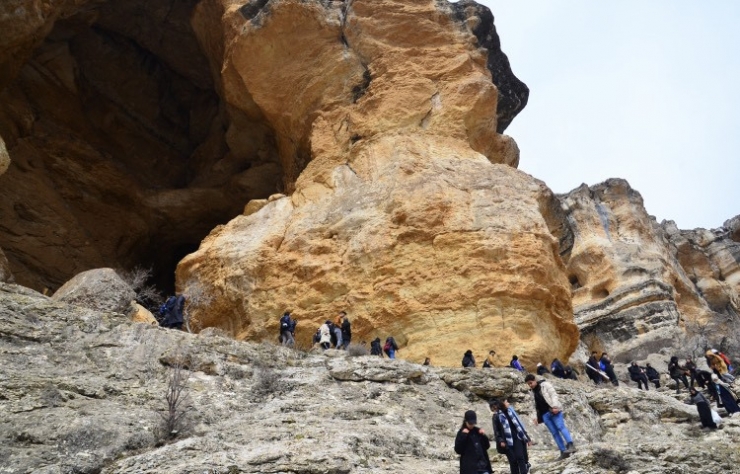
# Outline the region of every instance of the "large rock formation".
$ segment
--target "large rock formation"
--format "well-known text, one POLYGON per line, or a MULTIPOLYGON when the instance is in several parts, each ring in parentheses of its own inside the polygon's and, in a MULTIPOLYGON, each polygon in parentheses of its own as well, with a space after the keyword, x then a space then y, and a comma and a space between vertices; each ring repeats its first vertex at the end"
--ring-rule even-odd
POLYGON ((439 363, 456 364, 467 347, 483 353, 495 346, 504 354, 523 353, 525 362, 569 356, 579 336, 572 320, 569 286, 560 257, 559 229, 550 215, 554 198, 544 184, 512 168, 519 161, 514 141, 498 133, 500 120, 509 120, 515 111, 497 106, 511 91, 496 89, 497 78, 518 83, 500 61, 491 81, 491 57, 502 57, 500 51, 483 48, 495 44, 491 22, 471 3, 452 5, 429 0, 385 2, 358 0, 345 5, 316 2, 272 1, 265 8, 225 12, 224 23, 236 26, 226 39, 224 93, 229 98, 243 87, 276 132, 283 170, 290 176, 297 175, 292 196, 270 201, 257 212, 237 218, 206 237, 199 251, 185 258, 177 269, 181 291, 213 295, 205 305, 191 300, 194 328, 220 326, 239 338, 272 338, 277 333, 277 315, 290 308, 299 319, 299 338, 307 342, 317 326, 344 308, 352 314, 354 338, 361 340, 394 334, 404 357, 421 360, 431 354, 439 363), (481 31, 487 32, 488 43, 481 42, 481 31))

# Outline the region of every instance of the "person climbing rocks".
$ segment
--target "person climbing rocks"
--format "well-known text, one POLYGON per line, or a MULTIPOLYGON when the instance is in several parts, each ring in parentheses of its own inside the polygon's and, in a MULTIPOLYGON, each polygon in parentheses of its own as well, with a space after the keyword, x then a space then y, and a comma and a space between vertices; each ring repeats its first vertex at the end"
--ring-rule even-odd
POLYGON ((377 337, 372 341, 371 342, 371 350, 370 354, 376 356, 383 358, 383 352, 381 344, 381 341, 379 337, 377 337))
POLYGON ((740 413, 740 407, 738 404, 738 398, 730 387, 715 374, 712 374, 712 381, 715 385, 718 396, 718 399, 729 415, 733 417, 735 413, 740 413))
POLYGON ((714 353, 714 350, 707 350, 705 354, 707 364, 712 371, 720 378, 725 374, 728 373, 727 365, 721 357, 714 353))
POLYGON ((472 350, 467 350, 464 355, 464 356, 462 360, 462 366, 466 368, 476 367, 475 366, 476 364, 475 359, 473 355, 472 350))
MULTIPOLYGON (((184 306, 186 299, 185 295, 181 294, 177 296, 171 296, 165 303, 162 308, 164 309, 163 319, 161 325, 162 327, 181 330, 184 323, 184 306)), ((160 309, 160 313, 162 313, 162 309, 160 309)))
POLYGON ((319 341, 322 349, 326 350, 331 347, 331 323, 328 319, 320 328, 320 332, 321 336, 319 341))
POLYGON ((423 364, 421 364, 425 366, 429 366, 431 365, 431 361, 429 357, 426 357, 423 364))
POLYGON ((390 359, 395 359, 395 354, 398 349, 398 346, 395 340, 392 336, 386 337, 386 340, 383 349, 390 359))
POLYGON ((563 365, 559 360, 560 359, 555 358, 551 363, 550 370, 553 376, 560 378, 565 378, 565 369, 563 365))
POLYGON ((490 442, 484 431, 477 426, 477 416, 475 411, 469 410, 464 413, 464 421, 456 436, 454 448, 455 452, 460 456, 460 474, 492 474, 492 468, 487 451, 490 446, 490 442))
POLYGON ((643 384, 645 392, 649 390, 649 381, 645 369, 639 366, 636 361, 633 361, 628 369, 630 379, 638 384, 638 389, 643 389, 643 384))
POLYGON ((493 413, 492 422, 497 453, 505 454, 509 463, 511 474, 528 474, 530 468, 527 447, 532 445, 531 440, 524 427, 524 426, 516 412, 506 399, 498 400, 494 399, 489 402, 489 406, 493 413))
POLYGON ((680 365, 679 361, 677 356, 672 356, 669 362, 668 367, 668 371, 670 376, 676 383, 676 394, 680 393, 680 382, 684 382, 683 383, 687 390, 690 388, 688 380, 686 376, 689 372, 685 367, 680 365))
POLYGON ((341 327, 338 325, 332 324, 332 330, 334 334, 334 338, 333 343, 336 349, 343 349, 344 345, 343 344, 343 335, 341 327))
POLYGON ((538 362, 536 372, 538 376, 542 376, 550 373, 550 369, 549 371, 541 362, 538 362))
POLYGON ((713 429, 717 429, 717 426, 713 419, 709 401, 706 398, 703 394, 692 387, 689 390, 692 404, 696 404, 702 427, 713 429))
POLYGON ((494 350, 490 350, 484 362, 482 367, 485 368, 493 368, 494 366, 494 362, 495 352, 494 350))
POLYGON ((734 368, 731 361, 728 356, 721 352, 715 349, 712 349, 712 352, 723 360, 725 363, 727 367, 728 373, 732 373, 734 369, 734 368))
POLYGON ((589 378, 597 385, 602 383, 606 377, 605 377, 599 372, 600 368, 599 362, 596 351, 592 351, 591 355, 586 363, 586 373, 589 378))
POLYGON ((525 370, 522 366, 518 359, 518 355, 513 355, 510 364, 511 367, 521 372, 524 372, 525 370))
POLYGON ((611 360, 606 352, 602 352, 599 364, 600 369, 606 374, 608 378, 614 386, 618 386, 619 382, 614 370, 611 360))
POLYGON ((279 339, 283 346, 293 347, 295 342, 294 335, 295 326, 293 324, 290 311, 285 311, 279 322, 280 331, 280 335, 279 339))
POLYGON ((647 363, 645 369, 645 373, 649 381, 653 383, 656 389, 660 389, 660 375, 656 369, 652 367, 650 363, 647 363))
POLYGON ((351 341, 352 335, 351 328, 351 324, 345 311, 341 311, 339 314, 342 319, 341 326, 342 338, 345 351, 349 345, 351 341))
POLYGON ((560 459, 564 459, 568 457, 576 450, 570 433, 565 424, 563 410, 554 387, 548 382, 544 380, 537 381, 534 374, 529 374, 525 377, 525 381, 534 395, 537 417, 534 424, 544 423, 552 435, 561 453, 560 459))

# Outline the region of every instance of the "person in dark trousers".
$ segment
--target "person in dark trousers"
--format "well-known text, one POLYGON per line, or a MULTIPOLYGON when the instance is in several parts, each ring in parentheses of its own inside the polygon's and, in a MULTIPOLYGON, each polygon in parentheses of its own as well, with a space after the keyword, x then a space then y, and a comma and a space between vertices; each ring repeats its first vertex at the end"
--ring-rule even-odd
POLYGON ((709 393, 711 399, 717 403, 721 403, 719 397, 716 386, 712 381, 712 373, 708 371, 699 369, 697 372, 696 380, 698 385, 703 389, 707 389, 709 393))
POLYGON ((646 363, 645 372, 648 380, 654 384, 656 389, 660 389, 660 375, 656 369, 652 367, 650 363, 646 363))
POLYGON ((543 364, 538 362, 536 372, 538 376, 542 376, 546 374, 549 374, 550 372, 543 364))
POLYGON ((518 359, 518 355, 513 355, 510 364, 511 367, 521 372, 524 372, 525 370, 522 366, 518 359))
POLYGON ((167 311, 161 325, 162 327, 181 330, 184 323, 184 306, 186 298, 182 294, 175 297, 171 297, 166 303, 167 311))
POLYGON ((490 442, 484 431, 477 427, 477 417, 475 411, 470 410, 465 412, 463 424, 456 436, 454 449, 456 453, 460 455, 460 474, 492 474, 492 468, 487 451, 490 446, 490 442))
POLYGON ((475 367, 476 364, 475 359, 473 355, 472 350, 467 350, 464 355, 464 356, 462 360, 462 366, 466 368, 475 367))
POLYGON ((643 389, 644 384, 644 390, 649 391, 649 383, 648 378, 644 369, 638 365, 636 361, 633 361, 628 369, 630 379, 638 384, 638 389, 643 389))
POLYGON ((431 361, 429 357, 426 357, 423 364, 421 364, 425 366, 429 366, 431 365, 431 361))
POLYGON ((685 367, 681 366, 677 356, 672 356, 668 365, 668 369, 670 377, 676 381, 676 393, 680 393, 680 383, 678 382, 683 382, 687 390, 690 388, 686 375, 688 372, 685 367))
POLYGON ((586 364, 586 374, 597 386, 603 382, 603 377, 598 371, 600 367, 596 351, 592 351, 590 356, 586 364))
POLYGON ((618 386, 619 382, 614 370, 611 360, 606 352, 603 352, 600 359, 599 364, 601 369, 608 377, 611 382, 614 386, 618 386))
POLYGON ((492 422, 497 452, 505 454, 509 463, 511 474, 528 474, 530 467, 528 460, 527 446, 531 446, 531 441, 522 423, 513 407, 512 408, 506 399, 498 400, 493 399, 488 403, 493 413, 492 422))
POLYGON ((381 344, 381 341, 379 337, 375 337, 377 338, 372 341, 371 342, 371 349, 370 354, 376 356, 383 358, 383 352, 381 344))
POLYGON ((390 359, 395 359, 395 354, 398 349, 398 346, 395 340, 392 336, 386 338, 383 348, 384 351, 390 359))
POLYGON ((740 412, 740 407, 738 404, 738 398, 727 384, 717 377, 716 374, 712 374, 712 381, 715 385, 719 399, 722 405, 730 416, 732 416, 736 413, 740 412))
POLYGON ((346 350, 351 341, 352 334, 351 329, 351 324, 345 311, 340 312, 341 319, 342 317, 341 329, 343 345, 346 350))
POLYGON ((491 350, 490 350, 488 355, 482 366, 484 368, 490 368, 494 367, 494 363, 495 351, 491 350))
POLYGON ((280 330, 280 341, 283 346, 293 347, 295 342, 294 337, 294 327, 293 322, 290 311, 285 311, 279 322, 280 330))
POLYGON ((565 368, 558 358, 554 358, 551 364, 550 370, 553 376, 560 378, 566 378, 565 373, 565 368))
POLYGON ((529 374, 525 377, 525 381, 530 388, 534 395, 536 411, 537 413, 536 423, 544 423, 552 435, 561 453, 560 459, 564 459, 568 457, 576 450, 570 433, 565 424, 564 420, 563 409, 560 403, 554 388, 550 383, 544 380, 537 381, 533 374, 529 374))
POLYGON ((684 365, 685 369, 688 371, 689 381, 689 386, 694 388, 697 375, 697 368, 696 364, 690 356, 686 358, 684 365))
POLYGON ((689 389, 691 398, 691 402, 696 405, 700 418, 702 426, 711 429, 716 429, 717 426, 713 420, 709 401, 704 396, 693 387, 689 389))

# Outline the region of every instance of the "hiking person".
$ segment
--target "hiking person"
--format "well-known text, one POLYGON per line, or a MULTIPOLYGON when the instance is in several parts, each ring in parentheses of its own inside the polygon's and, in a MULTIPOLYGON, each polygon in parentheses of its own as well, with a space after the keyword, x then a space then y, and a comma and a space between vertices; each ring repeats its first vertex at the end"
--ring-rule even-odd
POLYGON ((334 335, 334 344, 335 348, 339 350, 343 348, 343 336, 342 331, 340 326, 334 324, 333 323, 332 328, 334 335))
POLYGON ((704 395, 693 387, 690 387, 689 391, 692 403, 696 405, 702 426, 711 429, 716 429, 717 426, 713 419, 712 413, 709 402, 704 395))
POLYGON ((328 350, 331 346, 331 322, 327 319, 324 324, 320 328, 320 344, 323 350, 328 350))
POLYGON ((718 400, 720 400, 722 405, 730 416, 732 416, 736 413, 740 412, 740 406, 738 406, 738 398, 730 387, 718 377, 714 373, 712 376, 712 382, 715 384, 718 396, 718 400))
POLYGON ((477 427, 477 416, 475 411, 469 410, 465 412, 463 424, 456 436, 454 449, 456 453, 460 455, 460 474, 488 474, 492 473, 492 468, 487 451, 490 446, 490 442, 484 431, 477 427))
POLYGON ((685 360, 684 367, 687 371, 687 375, 688 375, 690 379, 689 384, 690 387, 694 387, 697 375, 697 367, 691 356, 687 356, 685 360))
POLYGON ((564 379, 566 378, 565 373, 565 368, 558 358, 554 358, 551 364, 550 369, 553 376, 564 379))
POLYGON ((475 367, 475 359, 473 355, 472 350, 467 350, 464 355, 464 356, 462 360, 462 366, 466 368, 473 367, 475 367))
POLYGON ((677 356, 672 356, 668 365, 668 369, 670 377, 676 382, 676 394, 680 393, 680 383, 678 382, 683 382, 687 390, 690 388, 688 380, 686 376, 688 372, 685 367, 681 366, 677 356))
POLYGON ((638 385, 638 389, 643 389, 644 384, 644 390, 647 391, 649 390, 649 381, 646 372, 643 368, 638 365, 636 361, 633 361, 628 369, 629 375, 631 380, 635 381, 638 385))
POLYGON ((377 337, 372 341, 371 342, 371 355, 378 356, 382 358, 383 358, 383 352, 380 339, 381 338, 377 337))
POLYGON ((614 370, 611 360, 606 352, 602 352, 599 362, 600 369, 605 373, 611 382, 614 386, 618 386, 619 382, 614 370))
POLYGON ((429 357, 426 357, 423 364, 421 364, 425 366, 429 366, 431 365, 431 361, 429 357))
POLYGON ((728 372, 731 373, 733 372, 734 368, 731 361, 728 356, 727 356, 723 353, 717 350, 713 349, 712 348, 712 352, 723 360, 725 363, 727 367, 728 372))
POLYGON ((592 351, 590 356, 586 364, 586 373, 589 378, 597 385, 601 384, 603 380, 602 376, 599 372, 599 363, 596 351, 592 351))
POLYGON ((321 340, 321 329, 320 326, 314 334, 312 340, 314 345, 317 344, 319 344, 321 340))
POLYGON ((536 372, 538 376, 543 376, 544 374, 548 374, 551 372, 540 362, 538 362, 536 372))
POLYGON ((569 365, 565 365, 564 367, 564 371, 565 379, 578 380, 577 373, 578 372, 569 365))
POLYGON ((493 413, 492 422, 497 453, 505 454, 509 463, 511 474, 528 474, 530 466, 528 460, 528 456, 527 447, 532 445, 530 438, 516 412, 510 405, 506 399, 498 400, 494 399, 489 402, 489 406, 493 413))
POLYGON ((162 327, 181 330, 184 322, 184 305, 186 298, 183 294, 176 296, 171 296, 160 308, 160 313, 163 317, 161 325, 162 327))
POLYGON ((529 374, 525 377, 525 381, 534 395, 537 416, 535 423, 544 423, 552 435, 561 453, 560 459, 564 459, 568 457, 576 450, 570 433, 565 425, 562 405, 560 403, 556 392, 553 386, 548 382, 544 380, 537 381, 535 375, 529 374))
POLYGON ((345 349, 349 346, 351 339, 352 335, 351 330, 351 324, 345 311, 341 311, 340 315, 342 319, 341 328, 343 344, 345 349))
POLYGON ((717 376, 721 378, 728 371, 727 366, 723 359, 713 352, 715 350, 708 350, 705 354, 706 360, 709 367, 717 376))
POLYGON ((650 363, 647 363, 645 369, 645 373, 647 377, 650 382, 654 383, 656 389, 660 389, 660 375, 656 369, 652 367, 650 363))
POLYGON ((490 350, 482 366, 484 368, 490 368, 494 367, 494 362, 495 352, 494 350, 490 350))
POLYGON ((283 346, 293 347, 295 342, 294 335, 294 327, 290 311, 285 311, 279 322, 280 330, 280 341, 283 346))
POLYGON ((513 355, 510 364, 511 367, 521 372, 524 372, 525 370, 522 366, 518 359, 518 355, 513 355))
POLYGON ((393 337, 389 335, 386 339, 383 349, 390 359, 395 359, 395 354, 398 349, 397 343, 393 337))

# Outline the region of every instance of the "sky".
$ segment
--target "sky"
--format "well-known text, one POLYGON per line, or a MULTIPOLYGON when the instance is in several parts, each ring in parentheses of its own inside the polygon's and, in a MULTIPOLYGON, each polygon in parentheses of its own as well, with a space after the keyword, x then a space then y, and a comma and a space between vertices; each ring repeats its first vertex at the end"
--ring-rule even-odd
POLYGON ((740 1, 624 0, 610 2, 589 0, 477 0, 492 10, 503 50, 508 56, 515 75, 530 87, 529 103, 505 132, 515 138, 521 150, 520 169, 546 182, 556 193, 568 192, 584 183, 593 185, 614 177, 624 178, 642 195, 647 212, 660 220, 674 220, 682 229, 720 227, 724 221, 740 213, 740 17, 740 1))

